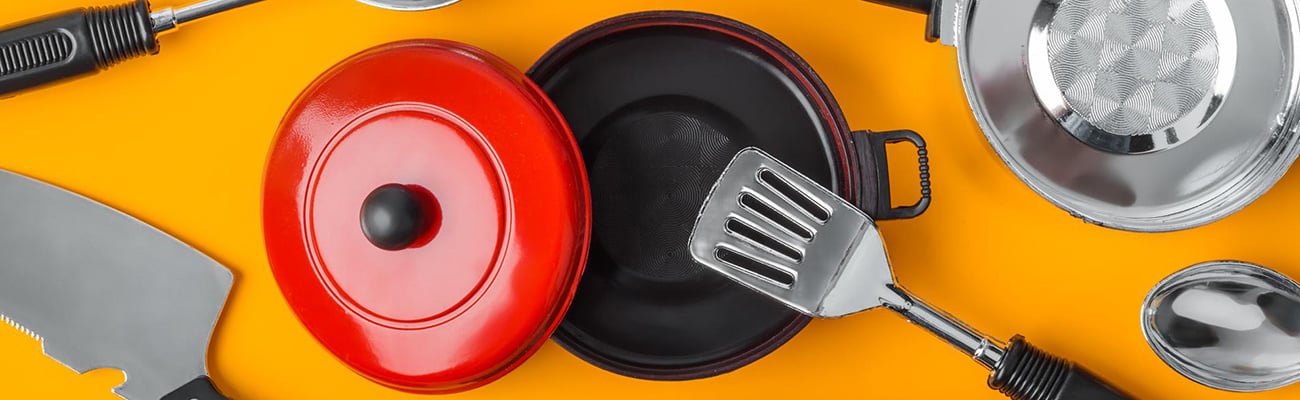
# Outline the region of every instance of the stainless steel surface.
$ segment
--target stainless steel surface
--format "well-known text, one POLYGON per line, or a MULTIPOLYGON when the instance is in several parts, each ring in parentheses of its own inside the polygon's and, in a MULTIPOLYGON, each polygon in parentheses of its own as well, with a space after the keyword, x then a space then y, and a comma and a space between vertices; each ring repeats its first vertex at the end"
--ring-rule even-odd
POLYGON ((1143 333, 1151 347, 1167 364, 1186 377, 1208 386, 1229 391, 1248 392, 1274 389, 1300 380, 1300 285, 1277 272, 1256 265, 1234 261, 1218 261, 1199 264, 1176 273, 1157 284, 1145 300, 1141 318, 1143 333))
POLYGON ((232 285, 232 273, 210 258, 155 228, 113 209, 73 193, 10 172, 0 171, 0 276, 0 311, 7 321, 41 340, 46 354, 79 373, 106 367, 123 370, 128 380, 113 392, 128 399, 157 399, 206 372, 205 360, 209 338, 232 285))
MULTIPOLYGON (((880 306, 888 298, 899 304, 905 302, 887 287, 894 282, 887 263, 884 247, 874 224, 868 217, 843 201, 826 201, 826 196, 808 196, 822 199, 819 203, 832 217, 819 222, 758 178, 759 171, 775 171, 788 176, 790 169, 754 149, 747 149, 739 154, 729 165, 713 189, 696 222, 690 241, 692 258, 711 267, 732 265, 718 260, 716 254, 719 249, 731 250, 789 275, 794 285, 786 285, 743 268, 722 271, 747 286, 766 293, 802 313, 824 317, 839 317, 880 306), (737 197, 746 194, 753 196, 810 231, 813 239, 808 241, 740 203, 737 197), (789 258, 726 227, 730 221, 739 221, 798 251, 803 259, 789 258), (856 287, 837 286, 842 278, 856 287)), ((806 194, 821 186, 803 179, 786 179, 806 194)))
POLYGON ((1005 352, 1001 342, 979 332, 912 296, 895 283, 881 237, 870 217, 815 182, 758 149, 749 148, 742 151, 729 165, 712 189, 696 221, 689 243, 691 255, 695 261, 805 314, 818 317, 835 318, 883 306, 895 311, 944 340, 988 368, 995 368, 1005 352))
POLYGON ((940 14, 938 19, 939 27, 939 42, 944 45, 951 46, 956 46, 957 37, 963 34, 969 9, 971 5, 971 0, 934 0, 940 2, 939 9, 940 14))
POLYGON ((168 8, 153 12, 151 16, 154 33, 160 33, 165 32, 175 28, 180 25, 194 20, 239 7, 261 1, 262 0, 207 0, 177 9, 168 8))
POLYGON ((403 11, 419 11, 439 8, 451 5, 460 0, 358 0, 359 2, 373 6, 392 10, 403 11))
POLYGON ((1104 0, 1062 0, 1040 2, 1030 30, 1026 59, 1030 81, 1044 110, 1053 116, 1065 131, 1098 150, 1122 154, 1141 154, 1168 149, 1186 142, 1202 130, 1212 119, 1230 88, 1236 63, 1235 29, 1224 0, 1138 0, 1119 2, 1104 0))
POLYGON ((155 11, 150 14, 152 25, 152 29, 154 33, 158 34, 169 31, 177 27, 178 24, 174 10, 170 8, 166 8, 166 9, 155 11))
POLYGON ((905 301, 900 304, 887 304, 889 308, 904 315, 909 321, 921 326, 964 353, 970 355, 976 361, 987 368, 992 369, 998 365, 1004 357, 1006 344, 1002 341, 984 334, 967 325, 944 311, 935 308, 923 302, 909 293, 902 287, 891 285, 892 289, 905 301))
MULTIPOLYGON (((953 17, 955 38, 966 93, 977 120, 991 145, 1011 170, 1032 189, 1056 205, 1089 222, 1132 231, 1173 231, 1210 223, 1239 210, 1267 191, 1294 161, 1300 148, 1295 141, 1297 92, 1300 87, 1300 71, 1295 66, 1297 13, 1293 0, 1228 1, 1226 12, 1215 10, 1217 0, 1171 1, 1167 4, 1205 4, 1222 57, 1229 42, 1242 43, 1236 49, 1236 66, 1219 65, 1214 85, 1231 75, 1231 84, 1212 118, 1200 127, 1196 137, 1166 150, 1136 156, 1099 150, 1075 138, 1039 100, 1031 73, 1041 75, 1037 81, 1052 81, 1050 57, 1030 55, 1030 39, 1049 41, 1042 35, 1031 35, 1046 3, 1077 9, 1072 3, 1091 0, 970 0, 964 16, 953 17), (1226 40, 1223 28, 1231 24, 1236 41, 1226 40), (1047 68, 1028 65, 1048 61, 1047 68), (1230 23, 1215 21, 1226 16, 1230 23)), ((1205 113, 1193 109, 1183 118, 1174 118, 1173 126, 1205 113)), ((1179 41, 1161 42, 1161 53, 1183 54, 1166 50, 1179 41)), ((943 8, 962 10, 958 1, 943 8)), ((1119 77, 1134 82, 1143 75, 1135 76, 1119 77)), ((1151 0, 1139 4, 1165 4, 1151 0)), ((1107 32, 1126 32, 1116 27, 1107 32)), ((1136 46, 1144 42, 1139 34, 1136 46)), ((1135 38, 1130 33, 1119 38, 1135 38)))

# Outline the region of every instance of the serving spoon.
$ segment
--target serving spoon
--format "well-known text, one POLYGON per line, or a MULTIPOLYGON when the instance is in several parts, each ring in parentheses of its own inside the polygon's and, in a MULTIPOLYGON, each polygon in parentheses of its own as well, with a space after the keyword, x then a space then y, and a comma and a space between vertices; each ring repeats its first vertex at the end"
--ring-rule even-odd
MULTIPOLYGON (((130 3, 114 6, 76 9, 17 23, 0 29, 0 99, 61 81, 95 74, 123 61, 159 52, 158 36, 175 29, 182 24, 215 14, 261 1, 257 0, 206 0, 176 9, 168 8, 152 12, 148 0, 136 0, 130 3)), ((459 0, 357 0, 368 5, 397 11, 416 11, 445 7, 459 0)))
POLYGON ((1176 371, 1194 381, 1216 389, 1239 392, 1251 392, 1275 389, 1300 380, 1300 284, 1277 272, 1254 264, 1236 261, 1215 261, 1194 265, 1167 277, 1156 285, 1145 300, 1141 317, 1143 334, 1157 355, 1176 371))

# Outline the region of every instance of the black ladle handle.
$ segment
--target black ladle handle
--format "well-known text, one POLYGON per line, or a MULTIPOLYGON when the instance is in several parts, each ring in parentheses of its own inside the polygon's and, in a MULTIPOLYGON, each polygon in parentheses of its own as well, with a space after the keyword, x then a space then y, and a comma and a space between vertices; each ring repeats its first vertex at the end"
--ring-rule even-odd
POLYGON ((1101 380, 1090 372, 1074 363, 1049 354, 1027 343, 1022 336, 1016 335, 1012 340, 1003 359, 990 375, 988 385, 1014 400, 1116 400, 1133 398, 1101 380))
POLYGON ((867 2, 879 4, 924 14, 930 13, 933 6, 936 2, 936 0, 866 0, 867 2))
POLYGON ((62 80, 94 74, 124 60, 159 52, 147 0, 137 0, 129 4, 73 10, 18 23, 0 30, 0 98, 10 97, 22 91, 54 83, 62 80))
POLYGON ((926 33, 925 37, 927 41, 933 42, 939 39, 940 33, 939 24, 942 18, 939 18, 940 6, 943 1, 954 1, 952 0, 865 0, 866 2, 878 4, 927 15, 926 33))
POLYGON ((172 392, 162 397, 161 400, 231 400, 219 392, 213 384, 208 376, 204 375, 198 377, 172 392))
POLYGON ((949 314, 931 306, 899 286, 889 285, 895 297, 884 299, 888 308, 900 313, 911 322, 927 330, 992 371, 988 380, 989 386, 1014 400, 1115 400, 1132 398, 1074 363, 1046 353, 1027 343, 1019 334, 1004 348, 1000 341, 974 329, 949 314))

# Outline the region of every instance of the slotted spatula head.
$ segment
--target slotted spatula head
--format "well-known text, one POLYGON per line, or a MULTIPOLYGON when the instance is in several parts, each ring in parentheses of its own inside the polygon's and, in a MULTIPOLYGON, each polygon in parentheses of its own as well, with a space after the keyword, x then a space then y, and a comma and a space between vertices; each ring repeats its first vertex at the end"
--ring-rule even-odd
POLYGON ((803 313, 818 317, 838 317, 878 307, 898 297, 889 287, 893 280, 883 243, 871 218, 830 191, 759 149, 747 147, 734 158, 712 189, 699 214, 690 239, 690 252, 696 261, 744 285, 774 298, 803 313))

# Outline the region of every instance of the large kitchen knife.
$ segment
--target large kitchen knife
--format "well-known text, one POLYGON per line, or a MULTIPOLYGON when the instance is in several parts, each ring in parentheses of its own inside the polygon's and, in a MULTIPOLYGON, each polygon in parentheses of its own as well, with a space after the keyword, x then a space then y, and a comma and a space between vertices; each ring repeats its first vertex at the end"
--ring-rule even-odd
POLYGON ((223 399, 207 377, 206 356, 209 340, 232 285, 233 274, 217 262, 180 241, 128 215, 77 194, 0 169, 0 311, 1 319, 42 342, 44 353, 80 373, 101 368, 120 369, 128 380, 113 392, 129 400, 202 400, 223 399))

